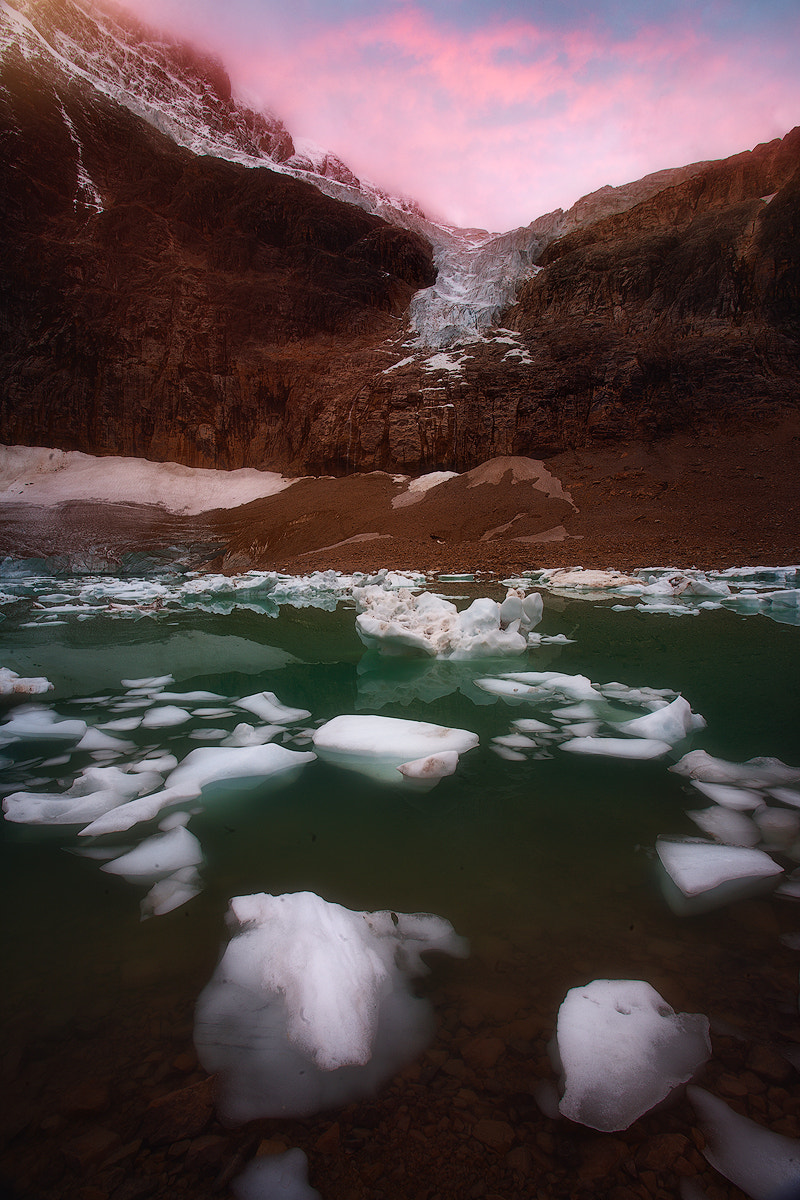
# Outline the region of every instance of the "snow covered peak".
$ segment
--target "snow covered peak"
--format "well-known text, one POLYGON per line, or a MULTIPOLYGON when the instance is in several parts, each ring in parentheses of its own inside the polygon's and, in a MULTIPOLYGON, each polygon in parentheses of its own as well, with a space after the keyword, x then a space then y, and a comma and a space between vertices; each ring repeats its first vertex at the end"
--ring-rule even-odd
POLYGON ((85 0, 0 0, 0 55, 3 59, 16 47, 23 57, 39 66, 53 65, 69 77, 77 77, 144 118, 178 143, 196 152, 228 158, 283 162, 295 152, 291 136, 276 116, 251 110, 232 97, 230 80, 220 61, 184 43, 148 30, 128 14, 85 0))

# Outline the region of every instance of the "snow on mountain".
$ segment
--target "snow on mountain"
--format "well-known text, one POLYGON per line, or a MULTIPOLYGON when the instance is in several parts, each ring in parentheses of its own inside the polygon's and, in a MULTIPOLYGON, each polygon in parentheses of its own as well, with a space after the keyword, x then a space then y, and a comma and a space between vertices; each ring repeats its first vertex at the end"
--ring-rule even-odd
MULTIPOLYGON (((416 294, 409 315, 418 351, 480 340, 515 299, 519 285, 537 271, 536 260, 550 241, 601 216, 629 208, 705 165, 663 172, 622 188, 607 187, 578 201, 570 210, 547 214, 526 227, 496 236, 482 230, 463 230, 428 220, 415 202, 392 195, 352 172, 338 157, 306 139, 294 139, 274 113, 253 111, 233 95, 230 80, 219 60, 147 28, 122 10, 103 7, 92 0, 0 0, 0 63, 17 52, 45 76, 65 84, 75 78, 140 116, 178 144, 199 155, 211 155, 249 167, 264 167, 302 179, 337 200, 356 205, 394 224, 423 234, 433 245, 438 276, 436 284, 416 294)), ((76 150, 81 204, 102 212, 103 198, 83 167, 80 142, 65 112, 64 117, 76 150)))

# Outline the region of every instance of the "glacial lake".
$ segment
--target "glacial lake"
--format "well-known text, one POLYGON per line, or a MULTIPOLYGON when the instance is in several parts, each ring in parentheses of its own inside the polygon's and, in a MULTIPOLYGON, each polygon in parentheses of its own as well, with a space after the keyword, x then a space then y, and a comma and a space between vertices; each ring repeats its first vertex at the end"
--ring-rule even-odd
MULTIPOLYGON (((0 823, 5 965, 0 1017, 6 1035, 4 1092, 17 1139, 60 1110, 63 1094, 90 1079, 125 1080, 120 1093, 133 1108, 166 1089, 167 1062, 191 1050, 193 1008, 227 941, 225 914, 231 897, 309 891, 352 910, 437 914, 470 943, 469 958, 430 957, 431 974, 416 985, 432 1000, 438 1029, 434 1046, 448 1046, 465 1025, 473 1039, 506 1033, 517 1054, 511 1073, 498 1070, 492 1088, 499 1111, 547 1077, 544 1050, 567 990, 595 979, 646 980, 678 1011, 703 1013, 729 1034, 775 1044, 796 1036, 798 952, 780 939, 800 931, 798 901, 767 894, 694 916, 676 916, 662 897, 654 848, 659 835, 703 836, 686 814, 709 803, 669 766, 692 748, 738 763, 761 755, 800 765, 800 627, 720 607, 684 617, 615 610, 619 600, 569 598, 545 592, 540 634, 572 638, 568 644, 545 644, 517 658, 449 662, 392 660, 366 651, 356 635, 354 604, 327 599, 324 607, 218 597, 195 603, 160 602, 131 590, 77 601, 87 580, 16 574, 6 579, 1 664, 24 676, 46 676, 54 690, 29 702, 47 705, 59 720, 82 720, 92 727, 144 716, 162 692, 210 692, 224 699, 192 703, 182 724, 107 730, 127 747, 78 750, 73 742, 15 740, 2 747, 4 795, 18 791, 61 792, 88 766, 124 765, 163 750, 180 761, 203 745, 219 745, 241 721, 259 722, 234 702, 264 690, 311 715, 276 737, 291 749, 309 751, 309 731, 340 714, 374 713, 470 730, 481 741, 429 792, 391 786, 322 760, 306 762, 295 779, 267 781, 189 804, 189 829, 203 847, 197 895, 163 915, 140 919, 147 886, 101 871, 102 861, 155 833, 157 821, 86 844, 75 827, 0 823), (547 671, 679 693, 707 723, 662 758, 642 762, 567 754, 551 739, 517 758, 498 755, 492 739, 513 733, 512 720, 548 716, 535 702, 510 705, 475 684, 510 671, 547 671)), ((500 583, 427 583, 462 607, 477 595, 504 597, 500 583)), ((789 873, 796 864, 781 852, 776 857, 789 873)))

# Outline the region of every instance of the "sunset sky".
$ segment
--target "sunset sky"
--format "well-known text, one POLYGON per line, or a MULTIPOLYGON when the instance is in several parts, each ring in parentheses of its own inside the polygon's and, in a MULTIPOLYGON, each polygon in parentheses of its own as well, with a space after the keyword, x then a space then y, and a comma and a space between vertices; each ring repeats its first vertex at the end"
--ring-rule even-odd
POLYGON ((457 224, 509 230, 606 184, 622 184, 659 169, 732 154, 783 134, 800 122, 800 8, 796 0, 599 1, 591 7, 573 2, 503 0, 491 5, 470 0, 373 0, 121 0, 148 22, 183 34, 222 57, 239 95, 280 115, 293 135, 308 137, 341 156, 356 173, 418 199, 428 213, 457 224))

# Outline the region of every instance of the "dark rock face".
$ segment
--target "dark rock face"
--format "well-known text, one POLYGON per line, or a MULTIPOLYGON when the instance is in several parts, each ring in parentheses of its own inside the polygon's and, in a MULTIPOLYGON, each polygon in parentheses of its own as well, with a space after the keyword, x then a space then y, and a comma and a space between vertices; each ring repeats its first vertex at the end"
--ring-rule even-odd
POLYGON ((543 270, 522 289, 513 322, 529 343, 536 394, 524 404, 518 420, 518 439, 533 438, 537 428, 556 429, 564 445, 627 436, 661 436, 681 429, 704 428, 766 408, 796 404, 800 374, 800 128, 782 139, 708 168, 691 179, 663 191, 624 214, 600 220, 549 245, 541 259, 543 270))
POLYGON ((4 163, 0 214, 6 238, 0 297, 3 336, 0 375, 3 396, 0 435, 3 439, 228 467, 298 459, 303 442, 304 398, 337 355, 343 357, 392 333, 414 290, 433 281, 432 249, 420 235, 390 226, 359 208, 329 199, 310 185, 265 169, 249 169, 215 158, 200 158, 180 148, 124 108, 99 100, 76 83, 37 88, 26 63, 4 68, 4 163))
MULTIPOLYGON (((421 234, 324 195, 291 175, 194 154, 46 54, 11 49, 4 54, 0 112, 0 216, 4 230, 0 293, 0 440, 219 467, 261 466, 299 472, 467 470, 493 456, 522 455, 541 458, 571 447, 719 428, 797 405, 800 380, 800 131, 721 163, 697 164, 583 198, 569 214, 550 214, 536 222, 539 269, 497 323, 516 333, 516 342, 501 330, 438 355, 410 344, 406 316, 411 296, 436 278, 431 245, 421 234)), ((183 46, 166 46, 164 62, 137 66, 151 108, 165 102, 166 66, 186 82, 163 127, 189 108, 229 143, 305 170, 283 125, 237 106, 221 65, 183 46)), ((109 79, 131 70, 136 55, 115 59, 111 32, 135 41, 136 25, 106 14, 95 27, 72 0, 17 1, 55 48, 65 30, 90 66, 99 54, 109 79)), ((317 171, 351 186, 359 181, 331 156, 317 171)), ((515 247, 524 229, 497 241, 515 247)))

